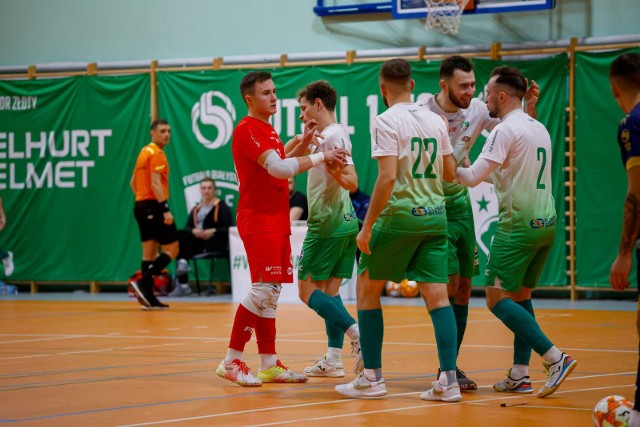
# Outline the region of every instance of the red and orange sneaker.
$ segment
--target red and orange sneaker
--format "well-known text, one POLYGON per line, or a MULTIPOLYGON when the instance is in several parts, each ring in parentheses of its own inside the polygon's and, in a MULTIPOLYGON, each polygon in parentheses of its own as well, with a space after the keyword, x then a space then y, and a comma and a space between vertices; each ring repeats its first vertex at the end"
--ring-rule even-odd
POLYGON ((225 363, 224 358, 216 370, 216 374, 222 378, 227 379, 243 387, 258 387, 262 385, 262 381, 256 378, 252 375, 248 366, 243 361, 236 359, 229 363, 225 363))

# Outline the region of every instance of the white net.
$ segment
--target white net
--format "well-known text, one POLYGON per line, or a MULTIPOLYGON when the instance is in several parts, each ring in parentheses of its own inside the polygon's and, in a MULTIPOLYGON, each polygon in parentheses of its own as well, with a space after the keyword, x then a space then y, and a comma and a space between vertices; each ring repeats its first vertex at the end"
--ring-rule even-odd
POLYGON ((427 16, 425 26, 426 30, 435 30, 443 34, 453 35, 458 34, 462 12, 469 1, 470 0, 425 0, 427 11, 427 16))

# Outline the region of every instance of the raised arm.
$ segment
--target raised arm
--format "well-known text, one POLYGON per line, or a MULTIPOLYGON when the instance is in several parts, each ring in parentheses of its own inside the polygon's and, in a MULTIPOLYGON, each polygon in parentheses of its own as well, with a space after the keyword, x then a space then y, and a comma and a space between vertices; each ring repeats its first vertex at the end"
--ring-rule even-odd
POLYGON ((282 159, 272 148, 264 152, 258 157, 257 162, 268 171, 270 175, 274 176, 275 178, 286 179, 308 170, 314 166, 323 162, 328 164, 330 163, 343 168, 348 151, 341 149, 336 149, 304 156, 282 159))
POLYGON ((531 86, 528 86, 527 90, 524 95, 525 105, 525 109, 526 113, 530 115, 532 118, 537 119, 537 112, 536 107, 538 99, 540 94, 539 85, 533 79, 531 82, 531 86))
POLYGON ((456 169, 455 178, 456 182, 469 187, 474 187, 484 180, 496 169, 499 164, 496 162, 482 158, 478 158, 469 168, 463 168, 459 167, 456 169))
POLYGON ((346 165, 343 169, 335 168, 330 165, 327 165, 327 170, 330 175, 336 180, 341 187, 351 192, 357 191, 358 186, 358 177, 354 165, 346 165))

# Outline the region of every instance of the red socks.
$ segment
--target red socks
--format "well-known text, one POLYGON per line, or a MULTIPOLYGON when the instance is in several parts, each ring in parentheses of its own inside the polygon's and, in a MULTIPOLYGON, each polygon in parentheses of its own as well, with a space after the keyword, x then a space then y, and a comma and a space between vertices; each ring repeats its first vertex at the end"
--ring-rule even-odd
MULTIPOLYGON (((256 315, 248 310, 241 304, 240 304, 236 312, 230 340, 229 348, 243 352, 246 344, 251 338, 251 336, 260 318, 256 315)), ((274 338, 275 336, 275 322, 274 324, 274 338)), ((257 337, 259 334, 257 330, 257 337)))

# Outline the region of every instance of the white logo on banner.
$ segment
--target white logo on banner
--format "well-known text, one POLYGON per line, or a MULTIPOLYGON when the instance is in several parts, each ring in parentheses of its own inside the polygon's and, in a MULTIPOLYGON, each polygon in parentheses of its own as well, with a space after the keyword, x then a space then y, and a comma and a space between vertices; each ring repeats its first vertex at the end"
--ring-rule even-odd
POLYGON ((191 115, 193 132, 198 141, 205 147, 209 149, 216 149, 226 145, 229 141, 232 135, 234 122, 236 118, 236 111, 230 99, 224 93, 217 91, 210 91, 202 94, 198 102, 192 108, 191 115), (217 135, 215 139, 211 140, 204 136, 200 128, 201 123, 203 125, 214 126, 217 130, 217 135), (216 98, 222 101, 223 106, 213 104, 216 98))
POLYGON ((475 226, 476 241, 480 250, 488 257, 491 242, 495 234, 498 221, 498 201, 492 184, 482 182, 477 186, 470 189, 470 193, 473 213, 475 226))

